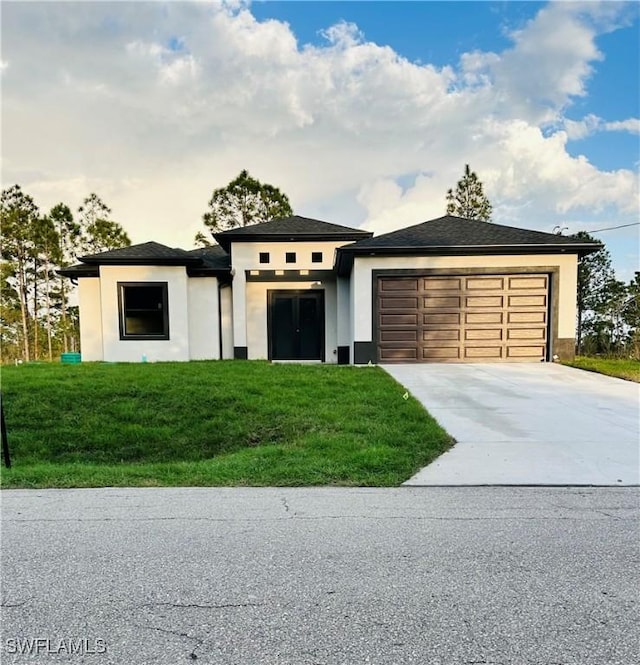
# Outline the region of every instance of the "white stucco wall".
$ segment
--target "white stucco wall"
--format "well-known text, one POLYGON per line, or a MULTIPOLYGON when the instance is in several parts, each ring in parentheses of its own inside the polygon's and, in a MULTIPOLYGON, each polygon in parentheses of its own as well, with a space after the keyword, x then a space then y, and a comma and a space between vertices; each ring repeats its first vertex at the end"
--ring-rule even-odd
POLYGON ((219 313, 218 302, 218 280, 214 277, 194 277, 187 280, 188 295, 188 322, 189 358, 193 360, 219 359, 220 355, 219 313))
POLYGON ((83 361, 100 361, 104 360, 103 348, 101 296, 100 291, 100 278, 87 278, 78 279, 78 300, 80 316, 80 349, 83 361))
POLYGON ((562 338, 571 338, 575 337, 576 315, 577 262, 576 254, 555 254, 553 255, 519 255, 416 257, 356 257, 351 276, 351 305, 352 341, 373 341, 372 324, 372 270, 415 269, 441 269, 494 268, 502 270, 537 267, 559 267, 558 324, 557 337, 562 338))
MULTIPOLYGON (((268 340, 267 293, 270 290, 324 290, 325 324, 325 363, 337 363, 337 353, 336 286, 334 281, 323 281, 321 286, 313 286, 312 282, 247 282, 246 287, 246 295, 247 307, 246 311, 248 359, 268 359, 268 340)), ((234 300, 236 295, 234 284, 234 300)))
POLYGON ((232 243, 231 252, 232 267, 237 271, 255 269, 274 270, 297 270, 301 269, 328 270, 333 269, 336 248, 349 243, 351 241, 318 241, 306 242, 292 241, 290 242, 260 242, 254 243, 250 242, 232 243), (259 263, 259 256, 260 252, 269 252, 271 262, 263 264, 259 263), (296 263, 286 263, 285 256, 287 252, 296 252, 296 263), (312 252, 322 252, 323 260, 319 263, 312 263, 312 252))
POLYGON ((100 289, 102 316, 104 360, 119 362, 140 362, 145 355, 149 362, 158 361, 189 361, 189 323, 187 274, 185 266, 100 266, 100 289), (118 282, 167 282, 168 292, 169 340, 120 340, 118 302, 118 282))
POLYGON ((222 337, 222 359, 233 359, 234 355, 233 320, 233 294, 231 286, 227 285, 220 288, 220 308, 221 320, 220 324, 222 337))

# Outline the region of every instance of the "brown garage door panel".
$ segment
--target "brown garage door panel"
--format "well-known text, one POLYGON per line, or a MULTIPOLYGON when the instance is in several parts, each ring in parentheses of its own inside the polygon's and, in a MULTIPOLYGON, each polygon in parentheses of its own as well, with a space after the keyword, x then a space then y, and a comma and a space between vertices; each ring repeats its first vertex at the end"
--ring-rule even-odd
POLYGON ((460 313, 455 312, 445 313, 430 312, 423 315, 423 324, 425 327, 432 326, 450 326, 452 325, 456 326, 460 324, 460 313))
POLYGON ((380 318, 382 326, 388 325, 401 326, 416 326, 418 322, 418 314, 382 314, 380 318))
POLYGON ((542 295, 510 295, 508 298, 508 307, 546 307, 546 295, 540 294, 542 295))
POLYGON ((422 280, 422 290, 432 292, 442 290, 460 291, 461 287, 462 278, 426 278, 422 280))
POLYGON ((396 361, 417 360, 417 350, 416 346, 411 348, 380 348, 380 360, 387 361, 396 361))
POLYGON ((546 311, 529 312, 521 311, 523 312, 510 311, 508 314, 508 324, 515 324, 525 323, 530 324, 546 324, 547 316, 546 311))
POLYGON ((507 337, 509 340, 514 339, 525 339, 546 340, 546 328, 512 328, 507 331, 507 337))
POLYGON ((426 360, 448 360, 459 359, 460 349, 458 345, 454 347, 446 347, 442 348, 434 347, 422 347, 422 358, 426 360))
POLYGON ((548 277, 543 275, 541 276, 533 276, 511 277, 509 279, 508 288, 511 290, 525 289, 542 290, 547 291, 548 277))
POLYGON ((381 307, 385 309, 401 309, 405 310, 410 309, 418 309, 418 298, 414 297, 412 298, 406 297, 402 298, 396 297, 383 297, 381 300, 381 307))
POLYGON ((423 330, 422 339, 425 342, 432 342, 441 340, 454 341, 458 342, 460 338, 460 330, 454 329, 446 329, 444 330, 423 330))
POLYGON ((464 338, 466 341, 481 340, 502 340, 503 336, 503 330, 500 328, 493 329, 466 329, 464 338))
POLYGON ((507 347, 507 356, 510 358, 535 358, 540 359, 544 358, 545 350, 544 344, 539 346, 511 346, 507 347))
POLYGON ((458 309, 460 306, 460 298, 455 296, 451 297, 430 297, 428 296, 423 299, 423 304, 424 308, 435 308, 458 309))
POLYGON ((417 342, 418 338, 418 332, 416 328, 408 330, 384 329, 380 330, 380 342, 417 342))
POLYGON ((503 312, 494 311, 496 312, 481 313, 477 312, 469 312, 465 313, 465 323, 469 325, 473 325, 502 324, 503 320, 503 312))
POLYGON ((378 317, 378 353, 382 362, 514 362, 545 360, 547 353, 548 297, 549 277, 544 274, 505 274, 407 278, 397 277, 379 278, 378 317))
POLYGON ((418 292, 418 279, 391 279, 387 278, 380 281, 379 287, 381 291, 392 291, 397 290, 418 292))
POLYGON ((504 290, 504 278, 501 277, 497 278, 466 278, 466 290, 504 290))
POLYGON ((464 348, 465 358, 479 360, 484 359, 493 360, 501 358, 503 350, 501 346, 482 346, 476 347, 468 346, 464 348))
POLYGON ((485 308, 489 307, 494 308, 502 308, 504 300, 503 296, 474 296, 472 297, 466 297, 465 302, 467 308, 485 308))

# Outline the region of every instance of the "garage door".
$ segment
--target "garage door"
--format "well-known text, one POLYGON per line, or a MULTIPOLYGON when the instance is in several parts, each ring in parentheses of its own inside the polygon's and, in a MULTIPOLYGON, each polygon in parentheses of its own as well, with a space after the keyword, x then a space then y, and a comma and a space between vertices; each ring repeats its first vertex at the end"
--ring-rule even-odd
POLYGON ((470 362, 541 361, 547 358, 547 342, 549 277, 545 274, 508 274, 502 275, 427 276, 413 277, 378 277, 378 355, 380 362, 470 362))

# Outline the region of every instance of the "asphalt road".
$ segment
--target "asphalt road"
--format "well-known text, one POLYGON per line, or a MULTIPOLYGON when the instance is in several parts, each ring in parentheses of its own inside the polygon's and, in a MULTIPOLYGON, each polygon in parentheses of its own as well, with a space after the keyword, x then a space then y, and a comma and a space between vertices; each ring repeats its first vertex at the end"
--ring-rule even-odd
POLYGON ((2 663, 178 664, 401 664, 636 665, 640 660, 638 488, 413 488, 392 489, 137 489, 2 491, 2 663))

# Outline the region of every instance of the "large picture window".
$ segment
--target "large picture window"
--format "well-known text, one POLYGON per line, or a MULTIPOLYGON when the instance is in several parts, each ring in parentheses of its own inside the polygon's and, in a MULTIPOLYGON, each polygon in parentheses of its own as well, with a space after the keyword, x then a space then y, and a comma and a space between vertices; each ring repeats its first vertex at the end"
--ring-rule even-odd
POLYGON ((118 293, 120 320, 120 340, 150 340, 154 339, 165 340, 169 339, 169 328, 167 282, 119 282, 118 287, 118 293))

